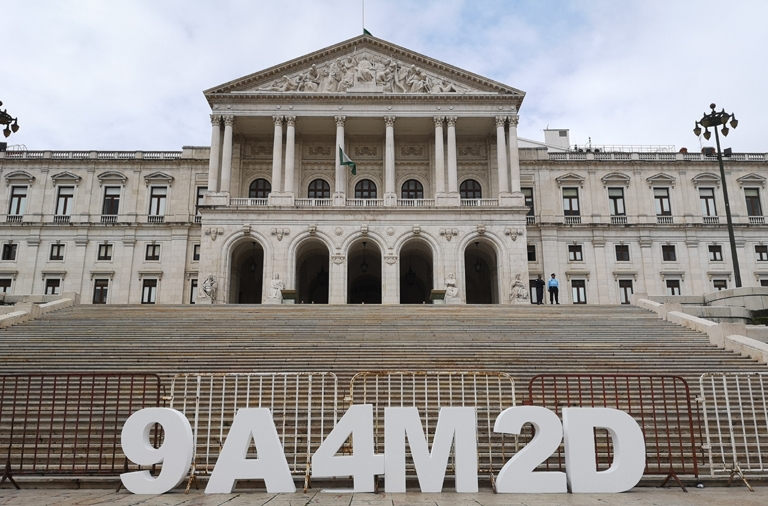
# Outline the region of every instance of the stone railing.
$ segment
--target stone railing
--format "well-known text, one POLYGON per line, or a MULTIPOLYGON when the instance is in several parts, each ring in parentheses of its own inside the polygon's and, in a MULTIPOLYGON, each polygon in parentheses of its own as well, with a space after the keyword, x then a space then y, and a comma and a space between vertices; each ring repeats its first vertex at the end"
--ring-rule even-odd
MULTIPOLYGON (((707 161, 716 162, 718 158, 698 153, 643 152, 576 152, 570 151, 568 152, 551 152, 547 153, 547 158, 551 161, 582 161, 586 160, 605 161, 630 161, 634 160, 641 161, 707 161)), ((763 162, 768 161, 768 154, 760 153, 735 153, 724 160, 744 161, 749 162, 763 162)))
POLYGON ((230 206, 245 207, 263 207, 268 205, 268 198, 230 198, 230 206))
POLYGON ((294 205, 297 207, 332 207, 333 203, 332 199, 324 199, 302 198, 298 198, 294 200, 294 205))
POLYGON ((397 203, 398 207, 434 207, 435 203, 435 199, 398 199, 397 203))
POLYGON ((56 160, 79 159, 108 159, 117 160, 140 159, 163 160, 180 159, 182 155, 182 151, 6 151, 0 153, 0 158, 11 159, 52 159, 56 160))
POLYGON ((498 207, 499 203, 498 199, 461 199, 460 204, 463 207, 498 207))
POLYGON ((353 207, 384 207, 384 199, 346 199, 346 206, 353 207))

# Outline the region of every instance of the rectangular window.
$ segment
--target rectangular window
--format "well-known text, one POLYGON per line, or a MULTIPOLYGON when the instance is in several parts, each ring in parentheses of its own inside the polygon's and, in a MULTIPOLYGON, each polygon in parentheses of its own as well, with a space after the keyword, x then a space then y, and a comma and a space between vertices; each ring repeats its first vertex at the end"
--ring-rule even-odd
POLYGON ((11 215, 23 215, 25 212, 27 197, 27 186, 12 186, 11 193, 10 204, 8 214, 11 215))
POLYGON ((615 245, 616 257, 616 261, 624 261, 629 262, 630 260, 629 245, 615 245))
POLYGON ((533 188, 520 188, 524 196, 525 202, 525 206, 529 207, 529 212, 528 210, 527 216, 534 216, 534 209, 533 188))
POLYGON ((710 188, 699 188, 702 216, 717 216, 715 204, 714 189, 710 188))
POLYGON ((52 244, 50 252, 50 260, 60 261, 64 259, 64 244, 52 244))
POLYGON ((709 261, 723 261, 722 252, 722 246, 718 245, 708 245, 709 257, 709 261))
POLYGON ((204 196, 208 189, 207 186, 205 187, 197 187, 196 202, 195 208, 195 212, 198 216, 200 214, 199 211, 200 206, 203 204, 204 196))
POLYGON ((582 249, 582 245, 569 245, 568 248, 569 257, 569 261, 583 261, 582 249))
POLYGON ((74 201, 74 186, 63 186, 58 188, 58 192, 56 206, 55 214, 61 216, 67 216, 71 215, 74 201))
POLYGON ((193 261, 199 261, 200 259, 200 244, 195 244, 193 247, 193 261))
POLYGON ((674 245, 662 245, 662 251, 663 261, 668 261, 672 262, 676 261, 676 253, 674 245))
POLYGON ((586 284, 585 280, 572 280, 572 298, 574 304, 586 304, 586 284))
POLYGON ((2 260, 14 261, 16 260, 17 246, 18 245, 9 243, 3 245, 2 254, 2 260))
POLYGON ((654 188, 654 196, 657 216, 671 216, 671 210, 669 196, 669 188, 654 188))
POLYGON ((630 304, 631 300, 630 298, 633 292, 633 285, 632 280, 619 280, 620 302, 622 304, 630 304))
POLYGON ((107 300, 109 281, 108 279, 96 279, 94 282, 93 304, 106 304, 107 300))
POLYGON ((190 304, 195 304, 196 302, 197 293, 198 289, 198 280, 196 279, 192 279, 190 285, 191 288, 190 293, 190 304))
POLYGON ((102 212, 103 215, 117 215, 119 210, 120 195, 121 189, 120 187, 109 186, 105 187, 104 200, 102 212))
POLYGON ((157 279, 144 279, 142 285, 142 297, 141 304, 155 304, 156 299, 157 287, 157 279))
POLYGON ((150 261, 160 261, 160 244, 146 244, 146 253, 145 260, 150 261))
POLYGON ((563 200, 564 216, 579 216, 580 214, 578 188, 563 188, 563 200))
POLYGON ((536 249, 535 245, 527 245, 527 253, 528 261, 531 262, 535 262, 536 260, 536 249))
POLYGON ((667 295, 681 295, 680 284, 680 280, 674 280, 670 279, 666 281, 667 295))
POLYGON ((745 193, 746 203, 748 216, 763 216, 761 205, 759 193, 759 188, 745 188, 745 193))
POLYGON ((764 279, 760 280, 760 286, 764 287, 768 287, 768 279, 764 279))
POLYGON ((719 280, 715 279, 717 280, 713 280, 713 284, 715 291, 719 291, 727 289, 727 280, 719 280))
POLYGON ((758 261, 768 261, 768 246, 764 245, 756 245, 755 247, 756 259, 758 261))
POLYGON ((98 245, 98 255, 97 260, 108 261, 112 260, 112 256, 113 246, 110 244, 107 243, 98 245))
POLYGON ((165 216, 165 210, 167 191, 167 187, 164 186, 160 187, 152 186, 150 192, 150 204, 149 215, 156 216, 165 216))
POLYGON ((3 278, 1 279, 0 280, 0 293, 10 293, 11 288, 12 280, 11 278, 3 278))
POLYGON ((624 193, 623 188, 608 188, 609 203, 611 216, 624 216, 626 215, 624 199, 624 193))
POLYGON ((50 278, 46 279, 45 290, 45 295, 58 295, 60 292, 60 288, 61 280, 57 278, 50 278))

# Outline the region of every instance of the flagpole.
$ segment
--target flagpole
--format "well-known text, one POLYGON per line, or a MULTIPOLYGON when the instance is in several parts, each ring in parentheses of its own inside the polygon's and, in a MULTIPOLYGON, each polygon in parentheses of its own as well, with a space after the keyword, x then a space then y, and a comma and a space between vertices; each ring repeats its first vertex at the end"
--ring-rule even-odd
POLYGON ((365 30, 364 15, 364 0, 362 0, 362 27, 363 31, 365 30))

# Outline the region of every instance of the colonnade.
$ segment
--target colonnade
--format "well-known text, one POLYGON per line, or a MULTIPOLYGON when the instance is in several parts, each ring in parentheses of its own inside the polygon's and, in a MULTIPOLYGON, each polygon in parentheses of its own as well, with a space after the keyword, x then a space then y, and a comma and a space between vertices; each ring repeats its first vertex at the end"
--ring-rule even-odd
MULTIPOLYGON (((434 116, 435 155, 434 196, 438 200, 446 198, 455 200, 459 198, 456 129, 458 116, 434 116)), ((293 186, 295 167, 295 136, 296 116, 273 116, 274 131, 271 191, 274 196, 293 196, 294 190, 293 186), (283 167, 283 126, 284 122, 286 126, 285 137, 285 163, 283 167)), ((517 132, 518 116, 495 116, 497 150, 498 198, 520 194, 520 169, 517 132)), ((208 188, 212 192, 231 192, 232 153, 233 128, 236 118, 232 115, 211 115, 212 133, 208 188)), ((395 149, 394 134, 395 116, 384 116, 385 130, 385 152, 384 167, 385 171, 384 206, 397 206, 397 191, 395 187, 395 149)), ((347 166, 341 165, 339 148, 344 149, 346 116, 334 116, 336 127, 336 143, 335 154, 336 162, 334 200, 334 206, 345 206, 347 166)))

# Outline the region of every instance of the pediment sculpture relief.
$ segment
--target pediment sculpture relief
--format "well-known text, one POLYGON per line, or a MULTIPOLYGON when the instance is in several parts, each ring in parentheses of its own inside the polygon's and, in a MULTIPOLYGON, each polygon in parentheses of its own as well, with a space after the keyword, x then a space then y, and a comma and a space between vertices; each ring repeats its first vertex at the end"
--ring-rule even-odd
POLYGON ((290 75, 285 75, 257 89, 258 91, 281 92, 332 93, 355 92, 404 93, 434 94, 449 93, 465 93, 475 91, 439 76, 427 72, 418 66, 407 64, 389 57, 367 52, 361 52, 321 64, 314 64, 306 71, 290 75))

